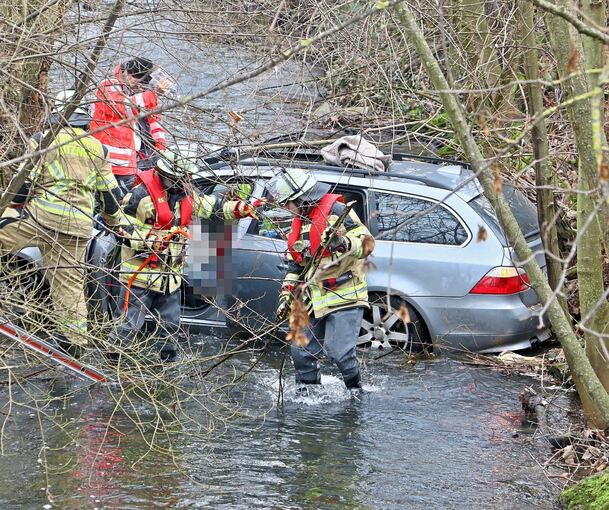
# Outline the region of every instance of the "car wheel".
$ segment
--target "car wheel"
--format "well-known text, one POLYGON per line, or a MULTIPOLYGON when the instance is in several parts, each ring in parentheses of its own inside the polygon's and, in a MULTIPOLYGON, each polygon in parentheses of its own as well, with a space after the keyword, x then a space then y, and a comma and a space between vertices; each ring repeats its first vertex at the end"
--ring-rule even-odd
POLYGON ((3 304, 3 310, 11 320, 27 318, 33 322, 40 323, 44 321, 45 311, 48 307, 48 289, 43 276, 29 265, 23 264, 7 263, 0 273, 0 299, 3 304))
POLYGON ((425 350, 430 350, 431 345, 427 329, 422 319, 416 310, 405 301, 395 296, 390 296, 388 306, 386 294, 371 294, 369 300, 370 308, 364 312, 360 333, 357 343, 358 347, 368 347, 387 350, 398 348, 412 352, 421 352, 425 350), (403 313, 402 306, 405 306, 408 313, 409 321, 405 324, 401 317, 403 313))

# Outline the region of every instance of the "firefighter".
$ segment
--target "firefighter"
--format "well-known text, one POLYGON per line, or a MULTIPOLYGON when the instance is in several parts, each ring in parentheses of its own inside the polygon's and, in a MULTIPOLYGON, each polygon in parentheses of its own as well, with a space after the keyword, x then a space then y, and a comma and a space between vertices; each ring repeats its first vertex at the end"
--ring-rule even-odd
POLYGON ((123 198, 124 212, 132 221, 133 228, 128 228, 122 237, 120 277, 124 284, 118 302, 120 316, 116 328, 111 335, 111 343, 120 348, 106 354, 110 360, 117 361, 121 359, 121 351, 132 346, 137 333, 142 329, 147 314, 155 315, 158 320, 157 343, 161 361, 166 362, 176 361, 177 355, 176 347, 172 339, 179 330, 182 275, 189 226, 194 216, 209 220, 212 215, 219 215, 228 220, 255 216, 255 203, 251 205, 242 200, 226 201, 215 195, 202 195, 195 191, 190 184, 191 176, 197 172, 196 151, 188 143, 165 150, 159 159, 156 168, 139 172, 135 188, 123 198))
MULTIPOLYGON (((68 119, 63 119, 62 113, 75 91, 69 90, 58 94, 50 121, 52 125, 63 121, 67 125, 59 130, 38 165, 34 167, 29 178, 20 189, 0 220, 0 251, 2 255, 35 246, 40 249, 50 285, 50 295, 58 328, 59 346, 70 355, 78 358, 87 344, 87 311, 84 293, 84 275, 85 249, 92 232, 95 195, 100 195, 105 223, 110 226, 118 226, 122 218, 119 207, 121 194, 107 158, 107 151, 99 141, 85 134, 91 118, 85 106, 79 106, 68 119)), ((31 149, 36 151, 44 134, 38 133, 30 141, 31 149)))
POLYGON ((154 88, 150 88, 151 76, 155 65, 148 59, 137 57, 115 67, 114 77, 101 82, 96 92, 97 101, 93 105, 91 129, 95 137, 108 147, 112 170, 123 192, 127 193, 133 185, 138 167, 143 168, 153 167, 159 152, 166 148, 166 133, 160 122, 160 115, 152 114, 136 121, 138 115, 158 108, 158 95, 166 92, 172 83, 165 78, 160 80, 154 88))
POLYGON ((287 169, 269 182, 268 189, 275 202, 286 207, 294 216, 288 235, 288 272, 282 285, 277 313, 279 320, 287 314, 296 285, 307 282, 303 298, 308 310, 310 319, 306 334, 309 341, 305 347, 292 346, 291 351, 295 369, 296 383, 302 385, 321 384, 319 360, 323 352, 335 363, 342 375, 344 383, 348 389, 361 388, 360 372, 355 350, 364 308, 368 307, 367 287, 363 259, 373 251, 374 241, 367 228, 363 225, 354 211, 350 211, 341 225, 337 226, 335 235, 328 237, 345 206, 342 195, 328 193, 331 186, 317 181, 313 174, 301 169, 287 169), (320 260, 314 263, 307 274, 303 274, 303 270, 324 239, 331 239, 328 250, 320 255, 320 260), (313 272, 329 262, 334 262, 333 266, 324 272, 321 280, 312 281, 313 272))

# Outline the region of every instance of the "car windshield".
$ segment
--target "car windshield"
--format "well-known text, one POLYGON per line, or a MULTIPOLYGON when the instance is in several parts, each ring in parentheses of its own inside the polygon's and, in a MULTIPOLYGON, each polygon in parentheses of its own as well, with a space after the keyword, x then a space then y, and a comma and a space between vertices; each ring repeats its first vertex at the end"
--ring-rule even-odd
MULTIPOLYGON (((508 184, 503 184, 503 193, 516 219, 516 220, 526 239, 530 239, 538 235, 540 231, 536 207, 524 194, 513 186, 508 184)), ((507 242, 494 210, 488 199, 484 195, 480 195, 469 202, 476 212, 482 216, 502 243, 507 246, 507 242)))

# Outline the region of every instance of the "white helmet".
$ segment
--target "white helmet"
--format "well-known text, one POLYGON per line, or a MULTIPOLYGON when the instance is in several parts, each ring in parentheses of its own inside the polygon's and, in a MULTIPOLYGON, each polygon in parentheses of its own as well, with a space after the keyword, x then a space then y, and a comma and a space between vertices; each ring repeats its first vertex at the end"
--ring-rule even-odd
MULTIPOLYGON (((57 121, 63 119, 63 113, 77 91, 71 89, 60 91, 55 97, 52 112, 53 118, 57 121)), ((72 126, 79 127, 87 127, 91 120, 91 117, 87 105, 79 104, 67 120, 67 123, 72 126)))
POLYGON ((277 203, 282 204, 302 196, 312 189, 317 184, 317 180, 311 172, 297 168, 291 168, 284 171, 269 181, 267 188, 273 198, 277 203))
POLYGON ((196 174, 199 169, 197 165, 197 150, 195 145, 190 143, 179 143, 175 146, 169 147, 162 152, 156 164, 159 172, 170 177, 177 178, 189 177, 196 174))

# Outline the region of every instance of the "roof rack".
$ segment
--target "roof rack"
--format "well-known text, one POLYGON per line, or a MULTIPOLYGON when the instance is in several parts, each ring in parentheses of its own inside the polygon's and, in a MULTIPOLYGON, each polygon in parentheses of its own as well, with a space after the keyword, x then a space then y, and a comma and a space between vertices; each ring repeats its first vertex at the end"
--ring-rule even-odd
MULTIPOLYGON (((349 166, 338 166, 327 164, 320 155, 318 151, 309 151, 300 149, 296 151, 292 150, 277 150, 269 151, 270 154, 254 156, 248 156, 240 160, 239 164, 245 166, 282 167, 291 166, 295 164, 303 168, 330 172, 338 174, 347 173, 354 176, 379 179, 397 179, 403 182, 409 182, 425 186, 444 189, 451 189, 454 182, 439 179, 422 167, 420 173, 401 170, 377 171, 349 166)), ((457 165, 466 169, 470 169, 469 164, 459 161, 440 158, 407 154, 393 154, 394 161, 406 162, 411 161, 415 167, 410 170, 416 170, 416 165, 438 165, 438 167, 450 165, 457 165)), ((229 165, 223 161, 214 161, 213 163, 206 165, 208 170, 213 171, 223 169, 229 165)))
MULTIPOLYGON (((281 154, 290 155, 294 160, 317 161, 323 161, 323 158, 319 150, 305 147, 298 148, 277 148, 266 151, 270 154, 281 154)), ((391 153, 392 159, 397 161, 412 160, 438 164, 447 164, 464 166, 468 168, 470 167, 469 163, 459 160, 444 158, 437 156, 427 156, 408 153, 398 153, 391 153)), ((303 141, 303 145, 306 145, 306 141, 303 141)))
POLYGON ((406 153, 393 153, 392 156, 393 159, 399 161, 410 160, 408 159, 414 160, 432 163, 439 163, 437 164, 445 163, 453 165, 457 165, 465 167, 470 169, 470 164, 466 162, 460 160, 448 159, 435 156, 429 156, 417 155, 406 153))
MULTIPOLYGON (((393 178, 411 182, 427 186, 428 184, 424 176, 406 175, 400 172, 386 171, 382 172, 348 166, 338 166, 318 163, 315 161, 311 161, 303 159, 298 159, 299 164, 304 168, 325 171, 342 174, 346 172, 350 174, 355 174, 362 177, 389 178, 393 178)), ((276 161, 266 158, 249 158, 239 162, 240 165, 249 166, 262 165, 271 167, 272 166, 278 167, 283 166, 276 161)))

